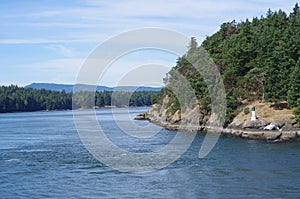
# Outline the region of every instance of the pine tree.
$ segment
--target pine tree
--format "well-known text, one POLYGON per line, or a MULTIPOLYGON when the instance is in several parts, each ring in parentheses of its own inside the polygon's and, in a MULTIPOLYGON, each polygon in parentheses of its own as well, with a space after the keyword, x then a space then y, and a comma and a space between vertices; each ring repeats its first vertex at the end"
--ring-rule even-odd
POLYGON ((291 74, 290 77, 290 81, 288 93, 288 103, 290 107, 293 107, 300 106, 300 104, 297 104, 297 100, 300 99, 300 58, 296 65, 293 69, 291 74))

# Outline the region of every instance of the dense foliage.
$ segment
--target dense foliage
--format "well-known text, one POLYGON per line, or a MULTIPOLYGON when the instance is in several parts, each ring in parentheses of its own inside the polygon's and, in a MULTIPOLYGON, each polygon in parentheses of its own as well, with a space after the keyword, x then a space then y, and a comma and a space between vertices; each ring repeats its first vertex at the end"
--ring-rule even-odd
MULTIPOLYGON (((39 90, 35 89, 18 87, 13 85, 11 86, 4 86, 0 87, 0 113, 11 112, 23 112, 32 111, 51 110, 55 110, 72 109, 72 93, 67 93, 64 91, 61 92, 42 89, 39 90)), ((88 93, 84 93, 82 100, 85 100, 86 96, 89 95, 93 96, 94 101, 86 107, 81 107, 77 106, 76 108, 84 108, 101 107, 114 105, 119 106, 149 106, 154 102, 157 92, 149 91, 141 91, 135 92, 131 95, 130 93, 126 92, 122 92, 102 91, 104 92, 88 93), (127 99, 127 101, 125 100, 112 103, 112 96, 114 96, 113 99, 127 99)))
MULTIPOLYGON (((274 12, 269 10, 266 15, 259 18, 255 18, 238 23, 234 21, 222 24, 219 31, 211 36, 207 37, 203 42, 201 47, 197 47, 196 40, 192 38, 189 50, 186 55, 180 58, 175 66, 169 73, 166 79, 168 83, 172 82, 172 72, 179 71, 188 80, 195 91, 203 108, 209 112, 209 97, 207 94, 207 87, 200 74, 194 70, 187 58, 201 52, 201 48, 205 49, 218 67, 222 76, 227 95, 227 122, 232 120, 238 107, 244 99, 251 101, 256 100, 269 101, 277 104, 281 101, 288 101, 289 108, 295 108, 296 115, 300 115, 300 58, 300 10, 297 3, 292 12, 288 15, 281 10, 274 12)), ((173 100, 172 104, 176 106, 174 110, 179 108, 178 102, 167 88, 162 91, 161 95, 169 94, 173 100)))
POLYGON ((98 91, 94 93, 92 92, 79 92, 74 94, 73 100, 73 107, 76 108, 86 108, 99 107, 112 106, 116 107, 133 106, 149 106, 154 103, 156 102, 156 97, 159 93, 155 91, 138 91, 131 93, 132 92, 114 91, 98 91))

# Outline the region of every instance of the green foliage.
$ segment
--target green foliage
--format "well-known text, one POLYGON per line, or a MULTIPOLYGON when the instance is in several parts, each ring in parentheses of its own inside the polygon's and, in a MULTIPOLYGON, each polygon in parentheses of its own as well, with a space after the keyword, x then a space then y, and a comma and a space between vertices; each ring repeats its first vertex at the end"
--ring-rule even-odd
POLYGON ((209 53, 219 67, 224 78, 224 83, 227 91, 231 91, 234 98, 251 98, 254 100, 265 98, 269 101, 281 100, 285 100, 289 89, 289 84, 290 80, 289 75, 299 58, 300 48, 300 13, 298 5, 296 5, 293 12, 289 16, 284 12, 280 10, 275 12, 269 10, 266 18, 262 17, 261 19, 255 18, 251 22, 248 20, 237 24, 233 22, 223 24, 218 32, 205 40, 202 45, 209 53))
MULTIPOLYGON (((255 18, 238 23, 234 21, 222 24, 219 31, 205 39, 199 49, 194 37, 192 38, 186 55, 178 59, 176 64, 168 74, 166 79, 167 87, 176 85, 176 72, 179 72, 184 78, 188 80, 196 95, 202 108, 209 114, 210 110, 210 100, 209 91, 213 89, 206 85, 213 85, 215 82, 204 82, 202 75, 190 64, 201 60, 202 49, 205 49, 218 67, 222 77, 227 94, 227 114, 226 119, 227 123, 233 119, 242 100, 247 99, 251 101, 257 100, 268 101, 278 103, 283 100, 288 100, 289 107, 297 107, 296 110, 300 109, 297 101, 300 96, 300 73, 299 69, 300 61, 300 9, 297 3, 289 16, 281 10, 275 11, 268 10, 266 17, 255 18)), ((178 108, 178 104, 174 103, 170 103, 174 112, 178 108)), ((167 91, 163 90, 160 95, 163 99, 167 91)), ((168 90, 168 95, 175 95, 168 90)))
POLYGON ((174 114, 176 111, 181 109, 179 102, 175 95, 171 95, 171 96, 167 105, 167 107, 169 107, 167 111, 168 114, 174 114))
POLYGON ((297 123, 300 125, 300 99, 298 99, 296 107, 294 111, 294 115, 295 113, 297 123))
POLYGON ((240 104, 239 103, 235 98, 230 95, 230 93, 228 93, 226 98, 227 102, 226 117, 225 121, 225 125, 229 124, 234 118, 237 114, 237 108, 238 108, 240 104))
POLYGON ((250 111, 249 107, 246 107, 244 110, 244 114, 247 115, 251 112, 250 111))
MULTIPOLYGON (((43 89, 39 90, 33 89, 26 89, 12 85, 10 86, 0 86, 0 113, 11 112, 25 112, 30 111, 53 110, 57 110, 72 109, 72 100, 73 94, 71 93, 52 91, 43 89)), ((153 99, 157 99, 158 92, 148 91, 140 91, 132 93, 132 95, 128 92, 118 92, 104 91, 95 93, 89 92, 79 92, 74 94, 74 100, 73 102, 74 108, 91 108, 95 106, 101 107, 113 105, 118 106, 149 106, 153 103, 153 99), (114 96, 112 101, 112 95, 114 96)))
POLYGON ((257 18, 253 18, 252 22, 247 20, 238 24, 234 22, 223 24, 218 32, 205 40, 202 45, 207 50, 214 61, 219 67, 222 74, 224 83, 228 97, 227 105, 228 111, 227 119, 230 119, 232 114, 237 107, 235 103, 231 103, 233 99, 237 103, 243 99, 254 100, 266 100, 277 103, 283 100, 288 100, 290 107, 294 107, 300 96, 300 74, 299 67, 300 45, 300 10, 297 3, 289 16, 281 10, 274 12, 269 10, 266 17, 257 18))
POLYGON ((297 64, 292 70, 290 77, 290 83, 288 93, 287 99, 288 97, 288 103, 290 107, 296 107, 298 102, 297 101, 299 98, 300 100, 300 58, 297 64))
POLYGON ((68 93, 64 91, 61 92, 51 91, 43 89, 39 90, 31 89, 20 88, 16 86, 13 85, 5 87, 5 86, 0 87, 0 113, 9 112, 18 112, 46 110, 51 110, 72 109, 72 94, 68 93))

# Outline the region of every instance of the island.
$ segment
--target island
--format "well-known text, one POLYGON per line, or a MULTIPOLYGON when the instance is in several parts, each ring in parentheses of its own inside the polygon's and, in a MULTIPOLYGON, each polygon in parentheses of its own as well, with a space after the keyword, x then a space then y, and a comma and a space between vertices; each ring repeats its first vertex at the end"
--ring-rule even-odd
POLYGON ((160 92, 155 103, 149 109, 146 113, 139 114, 135 119, 145 119, 173 130, 181 129, 191 131, 201 131, 215 127, 209 123, 211 117, 216 117, 212 110, 212 103, 218 103, 211 97, 211 93, 218 94, 215 84, 219 84, 221 79, 226 93, 226 114, 222 126, 222 135, 254 139, 273 140, 299 140, 300 136, 300 36, 300 10, 297 3, 292 12, 288 14, 281 10, 275 11, 268 10, 267 15, 260 18, 247 19, 239 23, 234 20, 221 25, 219 31, 205 39, 199 47, 195 37, 192 37, 186 54, 178 58, 176 65, 169 72, 164 80, 167 85, 160 92), (216 67, 220 76, 218 81, 214 78, 208 77, 207 73, 211 73, 212 64, 216 67), (188 82, 188 86, 183 87, 183 81, 178 80, 180 76, 188 82), (194 93, 187 93, 188 87, 191 87, 194 93), (197 102, 193 102, 193 94, 195 97, 197 102), (198 64, 199 68, 194 66, 198 64), (192 106, 189 104, 197 104, 192 106))

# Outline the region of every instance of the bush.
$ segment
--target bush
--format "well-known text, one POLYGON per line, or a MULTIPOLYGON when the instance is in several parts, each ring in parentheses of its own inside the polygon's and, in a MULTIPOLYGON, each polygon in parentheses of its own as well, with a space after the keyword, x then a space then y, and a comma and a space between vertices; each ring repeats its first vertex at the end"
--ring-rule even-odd
POLYGON ((244 110, 244 114, 247 115, 251 112, 250 111, 249 107, 246 107, 244 110))
POLYGON ((300 99, 298 99, 297 102, 297 106, 294 111, 294 113, 296 117, 295 120, 296 118, 297 124, 299 124, 300 126, 300 99))

